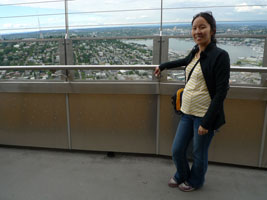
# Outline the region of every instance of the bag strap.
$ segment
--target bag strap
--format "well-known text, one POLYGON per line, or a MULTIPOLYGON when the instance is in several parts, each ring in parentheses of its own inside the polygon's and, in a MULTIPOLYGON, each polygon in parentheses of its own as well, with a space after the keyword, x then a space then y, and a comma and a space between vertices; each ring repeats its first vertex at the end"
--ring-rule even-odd
POLYGON ((193 72, 193 71, 199 62, 200 60, 199 58, 193 67, 190 72, 187 80, 186 83, 188 82, 193 72))

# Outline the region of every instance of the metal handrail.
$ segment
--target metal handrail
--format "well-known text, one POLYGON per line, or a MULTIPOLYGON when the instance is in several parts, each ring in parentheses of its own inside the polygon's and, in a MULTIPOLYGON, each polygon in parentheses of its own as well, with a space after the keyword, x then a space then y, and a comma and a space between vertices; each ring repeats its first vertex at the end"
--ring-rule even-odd
MULTIPOLYGON (((159 65, 41 65, 39 66, 0 66, 0 70, 153 70, 159 65)), ((267 73, 267 67, 243 67, 231 66, 230 70, 233 72, 252 72, 267 73)), ((185 68, 183 67, 179 68, 174 68, 177 69, 183 70, 185 68)))
POLYGON ((144 69, 149 70, 155 69, 154 68, 159 65, 44 65, 40 66, 0 66, 0 70, 124 70, 140 70, 144 69))
POLYGON ((231 66, 230 70, 233 72, 254 72, 267 73, 267 67, 243 67, 231 66))

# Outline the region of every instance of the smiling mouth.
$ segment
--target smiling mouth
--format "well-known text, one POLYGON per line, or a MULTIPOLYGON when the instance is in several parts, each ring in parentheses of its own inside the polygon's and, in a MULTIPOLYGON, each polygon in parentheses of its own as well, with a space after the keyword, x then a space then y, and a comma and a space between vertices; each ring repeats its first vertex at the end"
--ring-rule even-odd
POLYGON ((201 40, 203 38, 201 37, 196 37, 195 36, 196 40, 201 40))

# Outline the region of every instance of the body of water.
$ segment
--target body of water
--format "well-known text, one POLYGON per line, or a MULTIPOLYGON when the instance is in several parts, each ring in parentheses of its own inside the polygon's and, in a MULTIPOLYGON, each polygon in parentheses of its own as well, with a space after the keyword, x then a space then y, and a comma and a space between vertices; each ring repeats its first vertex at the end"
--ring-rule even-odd
MULTIPOLYGON (((254 51, 253 50, 251 47, 243 45, 239 46, 230 45, 226 45, 218 43, 217 46, 225 50, 229 53, 231 62, 231 64, 236 63, 239 59, 237 58, 242 57, 258 56, 258 53, 254 51)), ((195 44, 192 40, 177 39, 171 38, 169 40, 169 49, 172 51, 174 51, 180 54, 186 54, 192 49, 195 44)), ((149 47, 152 48, 153 46, 153 40, 124 40, 124 42, 131 43, 131 42, 140 44, 144 44, 149 47)))

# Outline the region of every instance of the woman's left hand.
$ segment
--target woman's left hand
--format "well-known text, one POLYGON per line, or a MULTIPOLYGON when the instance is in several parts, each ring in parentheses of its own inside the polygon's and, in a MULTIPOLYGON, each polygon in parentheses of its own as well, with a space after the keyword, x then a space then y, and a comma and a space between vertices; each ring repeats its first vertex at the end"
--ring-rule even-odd
POLYGON ((208 133, 208 129, 203 128, 200 124, 198 131, 199 136, 200 135, 204 135, 208 133))

